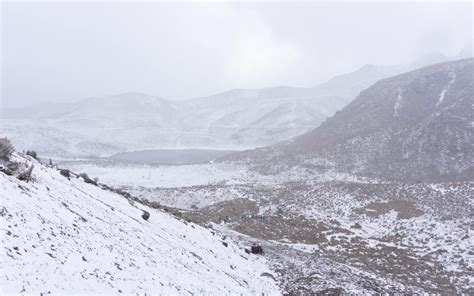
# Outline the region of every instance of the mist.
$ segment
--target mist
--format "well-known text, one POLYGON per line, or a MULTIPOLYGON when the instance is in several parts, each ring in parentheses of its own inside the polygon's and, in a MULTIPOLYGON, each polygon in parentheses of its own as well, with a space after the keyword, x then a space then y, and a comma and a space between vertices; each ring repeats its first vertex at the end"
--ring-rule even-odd
POLYGON ((472 41, 472 3, 390 3, 360 2, 336 3, 175 3, 84 2, 64 3, 56 2, 24 3, 3 2, 1 16, 2 32, 1 108, 20 107, 47 101, 66 102, 90 97, 138 91, 173 100, 179 100, 203 96, 237 88, 257 88, 283 85, 309 87, 323 82, 335 75, 353 71, 366 64, 386 65, 407 63, 429 55, 438 54, 449 56, 455 55, 472 41))

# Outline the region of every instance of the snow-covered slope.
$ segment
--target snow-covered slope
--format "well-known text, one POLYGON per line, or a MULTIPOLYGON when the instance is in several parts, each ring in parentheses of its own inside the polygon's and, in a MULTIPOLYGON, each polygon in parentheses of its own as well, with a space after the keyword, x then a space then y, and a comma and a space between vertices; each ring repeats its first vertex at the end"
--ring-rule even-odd
POLYGON ((474 119, 473 105, 474 99, 474 58, 438 64, 382 80, 362 92, 356 99, 317 128, 286 143, 272 147, 231 156, 235 159, 247 159, 251 163, 259 163, 267 171, 282 169, 289 164, 299 164, 306 163, 322 167, 331 165, 342 171, 347 171, 371 177, 393 180, 420 181, 472 180, 474 173, 474 129, 473 125, 474 119))
POLYGON ((19 149, 36 149, 41 155, 58 156, 95 156, 110 155, 118 152, 149 149, 199 148, 236 150, 269 145, 303 133, 315 127, 350 101, 345 98, 325 95, 321 96, 306 89, 283 87, 249 90, 235 90, 207 97, 178 102, 168 101, 142 93, 129 93, 107 97, 91 98, 70 104, 50 104, 19 110, 3 110, 0 125, 0 132, 15 141, 19 149), (42 135, 42 141, 36 141, 38 133, 42 135), (90 142, 96 143, 98 147, 90 147, 90 142), (62 147, 54 151, 53 147, 62 147), (103 146, 102 150, 95 148, 103 146))
MULTIPOLYGON (((245 148, 267 145, 281 141, 309 130, 318 125, 350 101, 345 98, 328 95, 322 96, 307 89, 288 87, 275 87, 262 89, 238 89, 207 97, 194 99, 184 102, 182 106, 185 115, 186 129, 194 131, 198 137, 203 133, 207 135, 209 142, 217 142, 226 143, 232 147, 245 148)), ((190 145, 186 136, 179 140, 181 144, 190 145)))
POLYGON ((41 156, 54 156, 58 157, 65 156, 107 156, 118 153, 124 152, 124 148, 102 140, 89 137, 78 132, 74 129, 70 130, 60 129, 57 124, 44 122, 35 119, 25 120, 21 119, 11 120, 0 120, 0 134, 5 135, 14 141, 16 147, 19 151, 24 150, 34 150, 39 152, 41 156))
POLYGON ((381 66, 377 65, 366 65, 353 72, 335 77, 322 84, 309 88, 288 87, 284 86, 258 89, 236 89, 210 96, 181 101, 171 101, 141 93, 133 92, 104 97, 89 98, 73 103, 53 104, 47 103, 16 110, 0 110, 0 133, 11 138, 20 150, 35 149, 42 155, 53 156, 101 156, 114 154, 118 152, 151 149, 187 149, 191 148, 240 150, 271 145, 304 133, 318 126, 329 117, 352 101, 360 92, 382 79, 438 62, 451 59, 437 54, 406 65, 381 66))
POLYGON ((33 181, 27 183, 0 172, 0 212, 2 253, 0 259, 0 294, 35 293, 103 293, 107 294, 132 293, 148 294, 153 293, 168 295, 181 294, 206 294, 223 295, 234 294, 277 295, 279 291, 274 280, 261 274, 268 271, 264 257, 249 256, 233 242, 216 232, 178 219, 168 214, 134 203, 119 195, 84 182, 72 176, 70 181, 54 169, 46 167, 29 158, 16 154, 15 159, 22 163, 34 163, 33 181), (141 218, 144 209, 151 214, 148 222, 141 218))
POLYGON ((363 90, 369 87, 379 80, 405 72, 413 68, 408 65, 397 65, 385 66, 366 64, 359 69, 353 72, 337 76, 322 84, 313 87, 313 91, 323 94, 330 94, 353 99, 363 90))
POLYGON ((368 88, 380 80, 414 70, 426 66, 458 59, 472 57, 472 55, 465 54, 461 57, 458 57, 463 54, 461 53, 457 56, 453 57, 449 57, 439 54, 435 54, 427 55, 408 64, 390 65, 379 65, 367 64, 355 71, 334 77, 322 84, 317 85, 312 88, 312 91, 321 95, 330 95, 348 98, 352 101, 354 99, 364 90, 368 88))

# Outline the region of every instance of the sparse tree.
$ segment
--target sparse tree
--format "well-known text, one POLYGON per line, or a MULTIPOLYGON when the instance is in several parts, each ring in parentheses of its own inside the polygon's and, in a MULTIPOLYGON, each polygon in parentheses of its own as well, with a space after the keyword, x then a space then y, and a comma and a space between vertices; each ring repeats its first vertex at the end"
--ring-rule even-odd
POLYGON ((17 173, 20 168, 20 163, 19 163, 15 161, 8 161, 6 165, 3 170, 4 173, 8 175, 13 175, 17 173))
POLYGON ((11 158, 10 157, 14 150, 14 148, 10 141, 10 140, 5 137, 6 138, 0 138, 0 159, 3 160, 7 161, 11 158))
POLYGON ((26 153, 26 155, 33 157, 35 159, 37 159, 37 152, 33 150, 30 151, 29 149, 26 153))
POLYGON ((78 177, 80 177, 85 180, 89 179, 88 175, 85 173, 80 173, 79 172, 78 177))

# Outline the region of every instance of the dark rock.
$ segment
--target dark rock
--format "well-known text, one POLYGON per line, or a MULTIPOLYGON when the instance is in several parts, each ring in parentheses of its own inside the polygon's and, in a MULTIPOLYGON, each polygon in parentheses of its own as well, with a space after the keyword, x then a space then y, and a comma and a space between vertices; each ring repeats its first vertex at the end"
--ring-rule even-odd
POLYGON ((150 216, 149 212, 143 210, 143 213, 141 217, 146 221, 148 220, 150 216))
POLYGON ((70 171, 66 169, 60 169, 60 174, 65 177, 69 179, 70 177, 70 171))
POLYGON ((251 246, 251 253, 254 254, 264 254, 263 247, 261 245, 257 245, 255 244, 251 246))

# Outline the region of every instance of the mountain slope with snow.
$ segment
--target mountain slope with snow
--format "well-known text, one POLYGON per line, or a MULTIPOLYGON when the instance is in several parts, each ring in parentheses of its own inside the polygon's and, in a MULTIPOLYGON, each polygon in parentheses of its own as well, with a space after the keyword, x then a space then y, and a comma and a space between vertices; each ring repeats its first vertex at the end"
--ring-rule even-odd
POLYGON ((255 89, 236 89, 214 95, 182 101, 171 101, 145 94, 133 92, 104 97, 89 98, 73 103, 51 104, 47 103, 16 110, 1 110, 0 133, 10 137, 21 150, 36 149, 41 155, 66 157, 77 156, 108 156, 119 152, 152 149, 187 149, 191 148, 240 150, 266 146, 300 135, 317 127, 329 117, 352 101, 363 90, 371 86, 379 80, 437 62, 449 60, 446 56, 431 56, 407 65, 380 66, 376 65, 366 65, 351 73, 337 76, 324 83, 308 88, 288 87, 284 86, 255 89), (38 142, 38 134, 43 135, 38 142))
POLYGON ((233 156, 236 159, 243 158, 265 164, 265 168, 285 166, 292 163, 300 164, 312 162, 319 166, 331 165, 342 171, 347 171, 376 178, 415 181, 432 180, 436 181, 457 180, 472 180, 474 176, 474 126, 474 113, 472 107, 474 103, 474 58, 434 65, 380 81, 360 94, 358 98, 317 128, 286 143, 276 146, 233 156))
POLYGON ((231 149, 236 150, 269 145, 303 133, 316 126, 348 102, 346 98, 331 96, 320 96, 310 93, 305 89, 280 87, 271 89, 235 90, 208 97, 176 102, 168 101, 142 93, 130 93, 108 97, 92 98, 69 104, 53 104, 21 110, 4 110, 0 124, 0 132, 13 140, 20 149, 36 149, 41 155, 60 156, 103 156, 125 151, 152 149, 204 148, 211 149, 231 149), (104 147, 103 151, 89 147, 89 141, 104 147), (42 134, 43 141, 36 142, 37 134, 42 134), (51 151, 55 147, 61 147, 61 150, 51 151), (55 136, 62 134, 60 140, 55 136), (76 150, 68 146, 77 146, 76 150))
POLYGON ((217 232, 183 221, 157 210, 146 207, 139 203, 134 203, 117 194, 86 183, 74 177, 69 179, 60 175, 59 171, 43 166, 30 158, 17 154, 14 159, 21 163, 35 164, 32 182, 19 181, 16 177, 0 173, 0 218, 2 231, 1 242, 3 249, 1 256, 0 287, 1 294, 34 293, 77 293, 86 294, 95 293, 116 294, 120 293, 199 294, 267 294, 274 295, 280 293, 274 280, 261 274, 269 272, 264 258, 248 255, 233 242, 217 232), (143 209, 150 213, 148 221, 142 220, 143 209))

